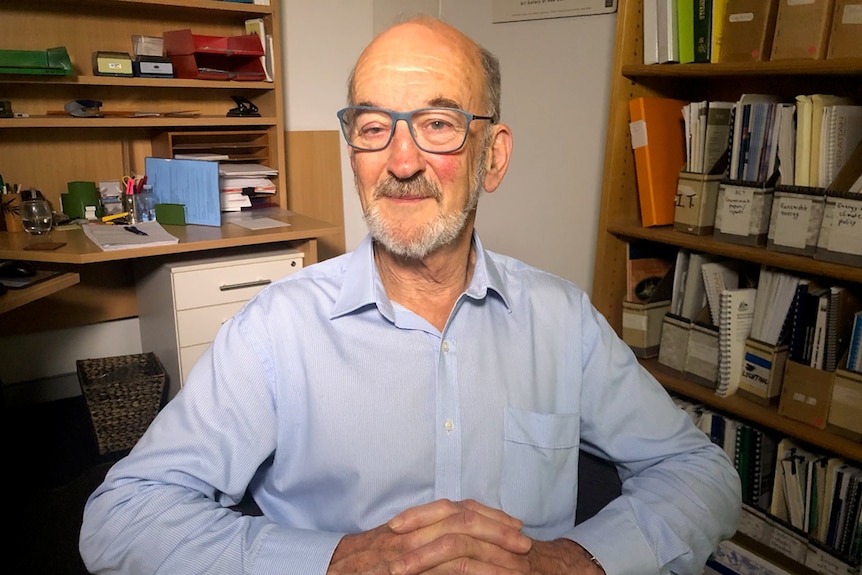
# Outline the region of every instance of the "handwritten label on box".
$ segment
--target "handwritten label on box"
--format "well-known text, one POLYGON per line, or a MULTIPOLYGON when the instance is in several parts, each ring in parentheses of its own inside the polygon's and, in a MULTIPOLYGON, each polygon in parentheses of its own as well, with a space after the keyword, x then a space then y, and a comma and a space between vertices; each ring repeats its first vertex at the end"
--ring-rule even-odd
POLYGON ((720 231, 726 234, 749 236, 751 220, 753 216, 753 209, 755 189, 738 186, 725 186, 724 191, 724 198, 721 204, 720 231))
POLYGON ((802 249, 806 248, 806 243, 812 212, 813 200, 805 198, 778 197, 776 205, 773 209, 777 210, 777 215, 775 223, 774 243, 785 246, 802 249))
POLYGON ((835 251, 862 256, 862 202, 856 201, 849 201, 837 198, 832 216, 828 247, 829 251, 835 251))

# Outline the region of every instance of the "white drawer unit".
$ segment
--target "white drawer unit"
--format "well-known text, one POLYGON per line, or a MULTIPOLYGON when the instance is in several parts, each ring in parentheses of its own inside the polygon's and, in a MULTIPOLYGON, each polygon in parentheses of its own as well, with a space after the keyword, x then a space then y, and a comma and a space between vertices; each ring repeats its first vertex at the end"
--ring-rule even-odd
POLYGON ((235 314, 250 298, 272 282, 303 268, 303 252, 287 249, 248 254, 181 261, 164 262, 141 260, 135 266, 137 296, 142 347, 146 351, 152 351, 159 357, 170 379, 170 398, 178 392, 193 365, 210 345, 221 325, 235 314))

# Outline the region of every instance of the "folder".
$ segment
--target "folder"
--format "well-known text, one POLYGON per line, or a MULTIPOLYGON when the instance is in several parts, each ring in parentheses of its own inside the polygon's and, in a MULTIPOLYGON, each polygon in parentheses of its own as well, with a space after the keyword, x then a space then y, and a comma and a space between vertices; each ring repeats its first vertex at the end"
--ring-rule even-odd
POLYGON ((721 42, 720 62, 741 62, 764 61, 768 60, 771 50, 778 4, 778 0, 728 0, 721 42))
POLYGON ((630 128, 635 162, 642 223, 644 227, 673 224, 674 218, 678 176, 685 163, 685 143, 682 110, 687 102, 677 99, 638 97, 629 101, 631 123, 630 128))

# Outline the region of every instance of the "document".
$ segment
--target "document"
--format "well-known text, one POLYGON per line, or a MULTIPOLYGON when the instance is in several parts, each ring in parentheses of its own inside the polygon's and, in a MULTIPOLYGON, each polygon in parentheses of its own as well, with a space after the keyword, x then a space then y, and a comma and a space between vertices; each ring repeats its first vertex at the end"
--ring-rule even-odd
POLYGON ((98 224, 86 224, 81 227, 86 236, 104 251, 108 251, 175 244, 179 242, 178 238, 170 234, 156 221, 137 223, 133 226, 98 224), (138 232, 126 228, 135 228, 138 232))

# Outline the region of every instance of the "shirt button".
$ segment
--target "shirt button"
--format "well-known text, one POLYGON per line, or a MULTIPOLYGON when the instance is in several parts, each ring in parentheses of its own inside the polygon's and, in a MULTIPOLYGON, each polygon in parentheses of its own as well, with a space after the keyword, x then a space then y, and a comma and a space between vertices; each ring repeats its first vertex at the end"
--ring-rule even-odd
POLYGON ((448 352, 449 350, 449 345, 447 341, 443 341, 441 347, 443 352, 448 352))
POLYGON ((454 427, 455 427, 454 423, 451 419, 447 419, 444 426, 445 426, 446 431, 449 432, 453 431, 454 427))

